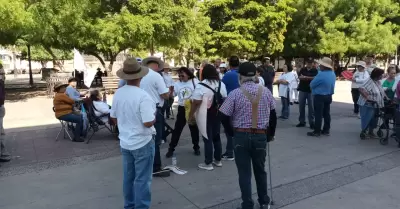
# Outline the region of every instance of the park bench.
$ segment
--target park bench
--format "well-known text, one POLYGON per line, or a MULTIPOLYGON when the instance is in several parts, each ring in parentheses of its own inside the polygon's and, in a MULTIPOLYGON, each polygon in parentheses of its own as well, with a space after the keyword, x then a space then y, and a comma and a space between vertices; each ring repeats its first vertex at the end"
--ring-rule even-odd
POLYGON ((115 92, 116 89, 118 89, 118 85, 120 78, 116 77, 102 77, 102 83, 103 87, 106 92, 107 93, 109 94, 115 92))

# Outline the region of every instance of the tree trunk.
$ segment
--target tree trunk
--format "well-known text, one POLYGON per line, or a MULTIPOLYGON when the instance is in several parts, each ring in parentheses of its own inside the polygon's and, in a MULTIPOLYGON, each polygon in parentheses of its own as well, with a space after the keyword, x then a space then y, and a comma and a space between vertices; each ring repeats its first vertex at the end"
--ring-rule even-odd
POLYGON ((105 70, 107 70, 105 62, 101 56, 97 53, 93 52, 85 52, 85 54, 94 56, 95 57, 99 60, 102 66, 105 70))
POLYGON ((351 57, 348 57, 348 59, 345 65, 345 68, 346 70, 351 60, 351 57))
POLYGON ((52 56, 53 68, 57 68, 55 67, 58 66, 59 70, 63 72, 64 71, 64 67, 62 62, 59 61, 57 56, 54 53, 50 47, 46 46, 44 46, 44 49, 52 56))

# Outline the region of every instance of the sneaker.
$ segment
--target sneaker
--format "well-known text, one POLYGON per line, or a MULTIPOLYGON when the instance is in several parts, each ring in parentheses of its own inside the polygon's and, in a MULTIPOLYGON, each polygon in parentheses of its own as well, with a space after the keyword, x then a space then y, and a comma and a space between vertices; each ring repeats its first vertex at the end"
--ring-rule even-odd
POLYGON ((260 205, 260 209, 270 209, 271 205, 269 204, 265 205, 260 205))
POLYGON ((73 142, 83 142, 86 140, 82 137, 77 138, 79 139, 74 139, 73 142))
POLYGON ((328 131, 323 131, 322 130, 321 135, 327 136, 330 136, 330 132, 328 131))
POLYGON ((194 155, 199 156, 201 155, 201 153, 199 149, 195 150, 194 151, 194 155))
POLYGON ((171 150, 169 150, 166 154, 166 158, 171 158, 173 156, 174 152, 171 150))
POLYGON ((319 137, 321 134, 316 132, 309 132, 308 131, 307 136, 319 137))
POLYGON ((217 167, 222 167, 222 162, 221 161, 217 161, 215 160, 211 163, 217 167))
POLYGON ((208 164, 208 165, 204 163, 201 163, 197 166, 201 169, 208 170, 209 171, 211 171, 215 168, 211 165, 213 164, 208 164))
POLYGON ((235 158, 231 155, 224 154, 221 156, 222 160, 229 161, 233 161, 235 158))
POLYGON ((365 140, 367 135, 366 135, 365 131, 362 131, 360 134, 360 138, 361 140, 365 140))
POLYGON ((306 125, 306 123, 300 123, 295 126, 297 127, 305 127, 306 125))
POLYGON ((367 136, 372 139, 378 138, 377 137, 373 132, 369 132, 367 136))
POLYGON ((170 175, 170 170, 159 170, 154 172, 153 173, 153 177, 162 177, 160 178, 165 177, 169 177, 170 175))

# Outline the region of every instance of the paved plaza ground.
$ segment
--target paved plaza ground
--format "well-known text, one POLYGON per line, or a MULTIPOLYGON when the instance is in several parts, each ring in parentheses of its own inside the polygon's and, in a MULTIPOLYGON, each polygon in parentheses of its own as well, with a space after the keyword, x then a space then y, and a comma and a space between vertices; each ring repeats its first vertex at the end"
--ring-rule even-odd
MULTIPOLYGON (((311 138, 306 136, 307 128, 296 128, 298 113, 298 105, 291 106, 290 121, 279 121, 275 141, 271 143, 271 158, 275 208, 292 209, 367 209, 380 208, 389 209, 400 208, 400 194, 397 189, 400 184, 400 152, 393 141, 387 146, 381 146, 377 140, 360 141, 358 137, 360 129, 360 120, 353 116, 349 82, 338 82, 332 108, 332 128, 330 137, 311 138)), ((65 139, 54 140, 60 127, 52 112, 52 100, 45 97, 37 97, 18 102, 6 102, 5 126, 6 130, 6 144, 13 157, 11 163, 1 164, 0 173, 0 209, 112 209, 123 208, 122 189, 122 169, 118 143, 110 134, 105 131, 97 134, 89 144, 71 142, 65 139)), ((154 178, 152 186, 152 209, 233 209, 240 205, 240 193, 235 162, 224 162, 223 167, 210 171, 197 170, 197 164, 204 160, 204 156, 197 157, 192 154, 189 132, 186 127, 176 152, 179 167, 189 172, 185 175, 173 175, 167 178, 154 178)), ((168 148, 165 143, 161 150, 163 157, 168 148)), ((171 164, 170 160, 163 158, 164 164, 171 164)), ((174 122, 170 119, 169 123, 173 126, 174 122)), ((223 142, 227 141, 222 133, 223 142)))

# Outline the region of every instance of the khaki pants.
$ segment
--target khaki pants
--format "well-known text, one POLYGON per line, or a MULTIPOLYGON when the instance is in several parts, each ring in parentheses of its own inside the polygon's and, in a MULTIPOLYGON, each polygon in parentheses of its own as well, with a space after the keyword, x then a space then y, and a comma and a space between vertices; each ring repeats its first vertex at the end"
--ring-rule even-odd
POLYGON ((0 108, 0 157, 2 154, 6 154, 3 152, 5 152, 4 137, 5 139, 4 135, 4 132, 3 121, 5 114, 5 108, 3 104, 0 108))

